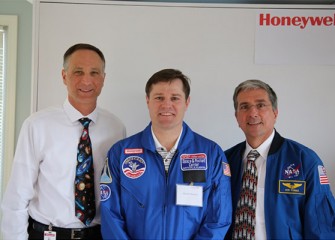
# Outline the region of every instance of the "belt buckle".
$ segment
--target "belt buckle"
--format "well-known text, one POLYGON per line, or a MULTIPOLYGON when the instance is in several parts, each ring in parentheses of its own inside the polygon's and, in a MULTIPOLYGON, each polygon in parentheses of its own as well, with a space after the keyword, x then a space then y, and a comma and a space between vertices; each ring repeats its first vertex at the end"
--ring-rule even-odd
POLYGON ((82 232, 82 229, 71 229, 71 239, 82 239, 82 237, 80 233, 79 235, 77 234, 82 232))

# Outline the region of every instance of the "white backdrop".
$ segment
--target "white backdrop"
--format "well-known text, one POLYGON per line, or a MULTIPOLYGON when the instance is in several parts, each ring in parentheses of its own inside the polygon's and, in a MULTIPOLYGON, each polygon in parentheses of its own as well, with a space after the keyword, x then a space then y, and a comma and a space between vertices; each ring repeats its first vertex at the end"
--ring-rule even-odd
MULTIPOLYGON (((191 103, 185 119, 192 129, 217 142, 226 149, 245 139, 244 135, 238 127, 234 115, 232 96, 235 87, 242 81, 253 78, 260 79, 270 84, 277 93, 279 100, 279 116, 275 127, 281 135, 298 141, 314 149, 324 161, 334 194, 335 191, 335 150, 334 143, 335 129, 334 125, 335 113, 335 65, 287 64, 259 65, 255 64, 255 40, 256 16, 260 9, 272 9, 278 6, 264 5, 244 5, 148 3, 97 1, 55 1, 34 1, 34 58, 33 111, 38 110, 50 105, 62 103, 67 95, 61 79, 62 57, 68 47, 78 42, 87 42, 98 46, 106 55, 107 73, 104 89, 98 103, 118 115, 126 125, 128 136, 140 131, 149 123, 149 116, 146 105, 144 88, 147 80, 153 73, 164 68, 178 68, 191 78, 191 103)), ((293 6, 278 5, 284 9, 291 8, 311 9, 311 6, 293 6)), ((318 6, 318 11, 323 8, 335 11, 326 7, 318 6)))

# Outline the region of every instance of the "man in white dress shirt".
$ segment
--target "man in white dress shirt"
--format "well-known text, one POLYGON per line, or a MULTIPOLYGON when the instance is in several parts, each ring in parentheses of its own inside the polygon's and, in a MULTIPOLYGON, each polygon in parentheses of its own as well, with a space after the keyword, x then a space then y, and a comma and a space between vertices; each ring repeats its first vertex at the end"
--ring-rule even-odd
POLYGON ((103 53, 97 48, 89 44, 80 43, 72 46, 65 53, 62 73, 63 83, 67 87, 68 95, 63 105, 48 108, 35 113, 26 119, 22 126, 17 145, 11 175, 2 204, 3 219, 1 229, 4 239, 72 239, 101 239, 100 226, 100 190, 99 186, 100 176, 108 150, 112 144, 125 137, 125 128, 122 122, 110 112, 97 107, 97 99, 101 92, 105 78, 105 59, 103 53), (92 144, 94 175, 96 215, 90 224, 83 224, 75 214, 74 183, 76 174, 77 156, 77 148, 83 125, 77 120, 85 117, 91 119, 89 126, 89 133, 92 144))

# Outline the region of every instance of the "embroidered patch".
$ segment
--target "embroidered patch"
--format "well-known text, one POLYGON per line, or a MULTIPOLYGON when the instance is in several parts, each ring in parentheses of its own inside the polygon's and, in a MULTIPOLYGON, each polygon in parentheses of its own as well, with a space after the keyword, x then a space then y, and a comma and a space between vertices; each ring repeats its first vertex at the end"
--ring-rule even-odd
POLYGON ((283 174, 283 178, 286 179, 293 179, 299 176, 300 172, 300 170, 299 170, 301 165, 296 166, 296 164, 292 163, 289 164, 285 166, 287 167, 284 167, 283 174))
POLYGON ((231 177, 230 167, 228 163, 222 162, 223 168, 223 174, 227 176, 231 177))
POLYGON ((325 167, 321 165, 319 165, 318 168, 319 177, 320 181, 320 184, 329 184, 329 181, 327 176, 325 167))
POLYGON ((141 148, 133 148, 129 149, 125 149, 124 152, 126 154, 142 154, 143 153, 143 149, 141 148))
POLYGON ((111 194, 111 190, 109 186, 105 184, 100 184, 100 199, 101 201, 105 201, 109 199, 111 194))
POLYGON ((127 158, 126 158, 123 163, 122 166, 122 170, 126 177, 127 176, 128 178, 135 179, 141 177, 144 173, 146 169, 146 164, 144 160, 140 157, 136 156, 131 156, 127 158))
POLYGON ((296 194, 305 195, 306 183, 305 181, 291 180, 279 180, 279 193, 286 194, 296 194))
POLYGON ((228 163, 222 162, 223 172, 223 174, 229 177, 231 177, 230 168, 228 163))
POLYGON ((181 169, 182 171, 199 170, 207 170, 207 155, 204 153, 197 153, 193 154, 183 154, 180 156, 181 164, 181 169))
POLYGON ((106 158, 104 168, 103 167, 102 173, 100 179, 100 183, 112 183, 112 176, 111 176, 109 167, 108 162, 108 158, 106 158))

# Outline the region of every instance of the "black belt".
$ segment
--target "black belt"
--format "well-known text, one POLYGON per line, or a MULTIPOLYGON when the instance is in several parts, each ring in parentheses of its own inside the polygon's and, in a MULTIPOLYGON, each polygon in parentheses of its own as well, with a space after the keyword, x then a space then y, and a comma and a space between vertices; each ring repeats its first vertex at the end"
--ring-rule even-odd
MULTIPOLYGON (((100 235, 100 225, 84 228, 76 228, 72 229, 70 228, 66 228, 54 227, 53 225, 51 231, 55 231, 57 234, 57 238, 68 239, 85 239, 90 238, 95 235, 95 234, 100 235)), ((31 224, 32 229, 33 229, 40 232, 49 231, 49 226, 36 221, 32 219, 31 224)))

